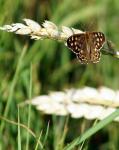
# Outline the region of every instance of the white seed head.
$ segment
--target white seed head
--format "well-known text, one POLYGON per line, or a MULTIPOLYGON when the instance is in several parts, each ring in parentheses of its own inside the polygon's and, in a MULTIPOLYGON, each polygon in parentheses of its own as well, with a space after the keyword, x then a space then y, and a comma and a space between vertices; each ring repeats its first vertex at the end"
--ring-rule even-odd
POLYGON ((39 32, 41 28, 41 26, 36 22, 30 19, 22 19, 25 21, 26 25, 30 27, 32 31, 37 32, 39 32))
POLYGON ((57 26, 53 23, 49 21, 46 21, 42 24, 44 28, 49 29, 53 29, 57 30, 57 26))
MULTIPOLYGON (((49 114, 62 115, 66 115, 70 114, 72 118, 79 118, 83 117, 90 120, 94 119, 98 118, 96 119, 102 120, 116 110, 119 105, 119 91, 114 91, 106 87, 102 87, 98 89, 93 88, 89 87, 83 87, 85 88, 77 89, 68 89, 64 91, 66 92, 53 92, 48 95, 44 95, 36 97, 29 101, 27 101, 27 105, 28 103, 28 102, 36 106, 36 108, 44 113, 49 114), (112 99, 108 99, 109 97, 112 99), (116 97, 116 102, 115 100, 116 97)), ((119 121, 119 117, 118 116, 115 120, 115 121, 119 121)))

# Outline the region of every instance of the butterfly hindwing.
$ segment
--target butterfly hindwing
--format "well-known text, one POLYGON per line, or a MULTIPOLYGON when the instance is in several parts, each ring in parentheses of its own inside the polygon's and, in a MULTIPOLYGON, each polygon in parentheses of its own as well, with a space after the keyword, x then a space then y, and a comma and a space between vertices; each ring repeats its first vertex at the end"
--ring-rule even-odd
POLYGON ((95 63, 99 62, 100 58, 101 55, 100 50, 94 49, 92 52, 91 58, 91 62, 95 63))
POLYGON ((81 50, 77 55, 76 53, 77 58, 80 62, 82 64, 87 64, 88 62, 85 52, 86 51, 81 50))

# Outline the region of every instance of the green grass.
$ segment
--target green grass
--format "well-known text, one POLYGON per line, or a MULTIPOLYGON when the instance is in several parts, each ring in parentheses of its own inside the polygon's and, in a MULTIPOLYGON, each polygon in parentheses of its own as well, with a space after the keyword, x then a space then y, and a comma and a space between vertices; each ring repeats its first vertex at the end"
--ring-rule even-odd
POLYGON ((21 150, 21 142, 20 129, 20 123, 19 110, 19 106, 18 108, 18 150, 21 150))
MULTIPOLYGON (((118 123, 112 121, 118 114, 118 110, 112 114, 112 115, 93 126, 94 121, 85 120, 84 118, 80 119, 73 119, 69 116, 64 117, 48 115, 43 114, 30 105, 22 107, 18 106, 18 104, 26 100, 41 94, 46 94, 50 91, 62 90, 68 88, 79 88, 83 86, 93 86, 91 87, 107 86, 113 89, 119 89, 119 60, 113 57, 107 55, 103 55, 100 62, 98 64, 82 65, 75 59, 75 55, 62 43, 58 43, 57 41, 47 40, 36 41, 30 40, 30 38, 26 36, 15 35, 12 33, 7 33, 0 30, 0 82, 1 80, 0 89, 0 149, 3 150, 9 149, 13 150, 17 148, 25 150, 32 149, 39 150, 43 149, 48 150, 78 149, 78 147, 91 150, 96 143, 97 149, 115 150, 119 149, 119 138, 118 123), (32 68, 31 66, 32 61, 32 68)), ((54 0, 46 1, 30 1, 25 0, 22 2, 19 0, 6 0, 8 1, 0 0, 0 25, 9 24, 15 22, 22 22, 22 18, 31 18, 40 23, 47 19, 52 21, 60 27, 62 25, 76 28, 84 30, 91 30, 101 31, 105 33, 107 39, 111 40, 115 44, 118 50, 119 44, 118 40, 119 34, 118 25, 119 11, 118 0, 107 0, 87 1, 75 0, 72 4, 72 0, 52 1, 54 0)))

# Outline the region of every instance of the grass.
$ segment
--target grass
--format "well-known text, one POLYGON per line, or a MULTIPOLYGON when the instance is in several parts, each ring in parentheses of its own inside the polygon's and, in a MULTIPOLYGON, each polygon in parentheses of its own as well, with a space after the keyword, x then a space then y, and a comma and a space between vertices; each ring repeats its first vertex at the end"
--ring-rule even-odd
POLYGON ((18 108, 18 150, 21 150, 21 142, 20 129, 20 123, 19 110, 19 106, 18 108))
MULTIPOLYGON (((95 144, 97 149, 112 149, 114 150, 119 149, 118 142, 119 137, 118 124, 111 121, 119 114, 118 110, 106 118, 106 119, 99 122, 94 126, 92 126, 94 121, 88 121, 84 119, 73 119, 69 116, 65 117, 46 115, 43 114, 30 105, 23 107, 17 107, 19 103, 41 94, 46 94, 50 91, 55 90, 61 90, 72 87, 75 88, 79 88, 83 86, 87 86, 98 87, 104 85, 114 89, 119 89, 119 60, 113 57, 103 55, 99 63, 86 66, 82 65, 75 59, 75 55, 62 44, 55 41, 48 40, 38 41, 34 41, 25 36, 20 36, 0 31, 0 82, 1 80, 0 89, 0 150, 9 149, 13 150, 17 148, 25 150, 31 149, 62 150, 76 149, 82 145, 82 149, 92 149, 95 144), (32 67, 30 68, 32 61, 32 67)), ((8 1, 0 0, 0 25, 16 22, 21 22, 23 18, 32 18, 40 23, 47 19, 52 21, 59 26, 66 25, 85 30, 100 30, 104 32, 107 38, 114 42, 118 49, 119 46, 118 39, 119 32, 118 29, 118 14, 119 6, 117 0, 83 1, 76 0, 73 4, 71 0, 53 1, 32 1, 29 4, 27 0, 22 1, 18 0, 6 0, 8 1)))
POLYGON ((80 144, 84 141, 91 137, 91 136, 97 132, 101 129, 105 127, 107 125, 113 121, 113 119, 119 116, 119 109, 117 109, 117 110, 107 117, 101 121, 91 128, 89 129, 84 133, 82 134, 84 135, 80 136, 74 140, 67 146, 63 149, 66 150, 70 150, 74 148, 76 146, 80 144))
MULTIPOLYGON (((30 78, 29 91, 29 99, 33 98, 32 97, 32 65, 31 63, 30 72, 30 78)), ((27 125, 29 129, 30 127, 30 119, 31 113, 30 115, 31 111, 31 104, 29 104, 28 111, 28 122, 27 125)), ((30 137, 29 132, 27 132, 27 136, 26 145, 26 150, 30 149, 29 148, 29 135, 30 137)))

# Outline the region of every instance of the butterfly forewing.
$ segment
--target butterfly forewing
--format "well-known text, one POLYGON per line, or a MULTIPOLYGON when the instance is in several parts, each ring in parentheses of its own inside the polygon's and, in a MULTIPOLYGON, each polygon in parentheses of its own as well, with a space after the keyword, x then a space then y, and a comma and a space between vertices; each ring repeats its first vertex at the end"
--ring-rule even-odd
POLYGON ((101 32, 89 32, 89 36, 92 41, 94 45, 97 50, 100 50, 104 44, 105 40, 105 37, 103 33, 101 32))
POLYGON ((78 54, 80 52, 81 48, 82 50, 86 48, 85 38, 85 34, 81 33, 82 34, 75 34, 71 36, 67 39, 67 45, 74 53, 78 54))
POLYGON ((90 63, 97 63, 100 59, 100 50, 104 44, 105 42, 105 37, 103 33, 101 32, 84 32, 86 33, 76 34, 75 34, 69 37, 67 41, 67 46, 75 53, 76 53, 77 58, 81 61, 80 62, 85 64, 90 63))

